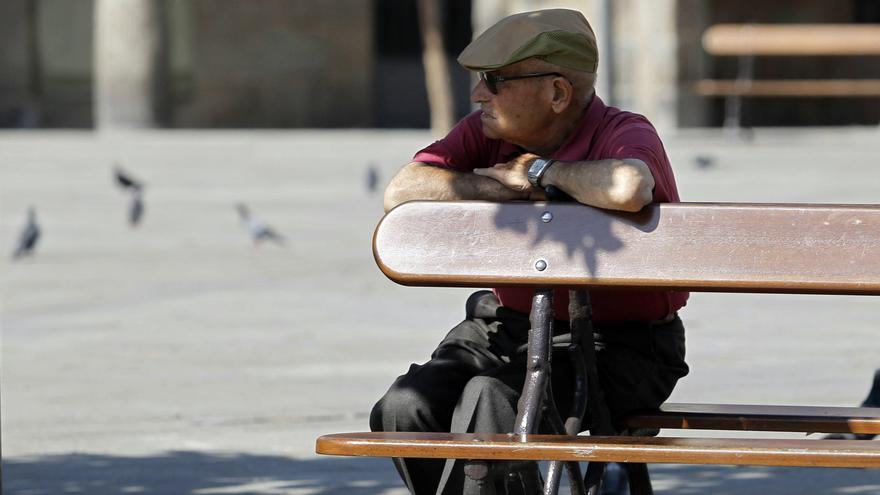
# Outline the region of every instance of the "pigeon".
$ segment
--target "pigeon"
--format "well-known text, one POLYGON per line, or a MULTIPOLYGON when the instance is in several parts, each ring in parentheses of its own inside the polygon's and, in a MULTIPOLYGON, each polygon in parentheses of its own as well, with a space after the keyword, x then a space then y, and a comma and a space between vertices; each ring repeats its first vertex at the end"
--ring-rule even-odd
POLYGON ((114 168, 114 174, 116 182, 121 188, 139 191, 143 189, 143 184, 139 181, 131 177, 129 174, 122 170, 120 166, 117 163, 114 168))
POLYGON ((116 183, 119 187, 131 194, 131 198, 128 215, 128 220, 131 227, 138 227, 144 212, 144 205, 143 196, 144 184, 140 181, 135 179, 117 164, 114 167, 114 175, 116 183))
POLYGON ((711 167, 715 165, 715 161, 713 157, 706 155, 699 154, 695 157, 695 161, 697 168, 702 169, 706 169, 711 167))
POLYGON ((280 245, 284 245, 284 237, 279 234, 270 227, 260 221, 252 216, 248 207, 242 203, 237 203, 236 208, 242 222, 252 239, 255 245, 265 240, 270 240, 280 245))
POLYGON ((41 233, 39 225, 37 224, 35 208, 31 206, 27 212, 27 222, 19 237, 18 243, 12 255, 13 260, 23 256, 33 254, 36 245, 40 237, 41 233))
POLYGON ((137 227, 139 224, 143 215, 144 209, 143 197, 142 194, 141 189, 136 189, 132 191, 131 203, 129 210, 129 223, 131 227, 137 227))
POLYGON ((366 173, 365 179, 367 191, 371 193, 375 192, 377 188, 379 180, 379 173, 377 167, 373 164, 369 164, 366 173))

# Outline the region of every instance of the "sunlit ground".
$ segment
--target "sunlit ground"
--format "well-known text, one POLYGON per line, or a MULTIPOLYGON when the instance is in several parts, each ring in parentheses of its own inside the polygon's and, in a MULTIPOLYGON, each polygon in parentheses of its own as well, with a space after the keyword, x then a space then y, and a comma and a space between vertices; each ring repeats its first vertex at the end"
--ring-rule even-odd
MULTIPOLYGON (((2 439, 4 494, 84 493, 307 494, 404 494, 391 464, 385 460, 316 457, 313 440, 321 433, 367 429, 367 415, 374 401, 410 362, 425 360, 437 342, 462 316, 467 290, 406 288, 393 285, 375 268, 370 248, 371 232, 381 215, 381 194, 365 190, 367 167, 376 164, 382 185, 430 136, 423 132, 146 132, 103 137, 90 133, 0 133, 0 229, 2 308, 2 439), (145 215, 138 229, 126 225, 128 195, 113 185, 111 171, 115 161, 145 182, 145 215), (247 202, 255 216, 286 236, 286 245, 254 245, 235 214, 234 203, 247 202), (11 263, 9 258, 29 204, 35 207, 43 233, 34 256, 11 263)), ((673 395, 675 401, 856 405, 867 392, 874 369, 880 366, 880 298, 854 297, 695 294, 682 314, 688 329, 690 373, 673 395)), ((880 129, 817 130, 807 132, 758 131, 752 143, 730 140, 715 132, 691 132, 665 138, 685 201, 880 203, 880 129)), ((809 470, 655 465, 652 469, 657 493, 880 493, 880 472, 864 470, 809 470)))

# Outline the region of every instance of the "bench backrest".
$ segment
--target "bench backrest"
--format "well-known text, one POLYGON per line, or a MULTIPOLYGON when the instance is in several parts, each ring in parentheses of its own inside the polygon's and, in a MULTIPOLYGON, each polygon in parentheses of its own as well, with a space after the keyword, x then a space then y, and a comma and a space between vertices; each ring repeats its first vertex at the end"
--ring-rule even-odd
POLYGON ((687 203, 652 205, 637 213, 610 212, 574 203, 545 203, 431 202, 422 201, 403 204, 387 214, 375 231, 373 248, 377 264, 389 278, 404 285, 478 287, 511 285, 542 286, 621 287, 707 291, 854 294, 880 295, 880 205, 732 204, 687 203))
POLYGON ((808 56, 829 56, 880 55, 880 25, 876 24, 716 24, 707 29, 703 36, 702 43, 707 52, 713 55, 808 56))

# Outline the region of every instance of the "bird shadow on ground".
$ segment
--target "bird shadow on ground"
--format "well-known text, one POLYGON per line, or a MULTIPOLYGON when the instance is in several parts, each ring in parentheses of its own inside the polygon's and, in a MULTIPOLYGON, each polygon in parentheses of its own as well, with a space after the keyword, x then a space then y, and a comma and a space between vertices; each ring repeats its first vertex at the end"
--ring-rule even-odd
MULTIPOLYGON (((135 457, 89 454, 56 455, 3 461, 3 494, 42 495, 65 493, 110 494, 136 493, 148 495, 171 494, 227 494, 356 495, 405 494, 404 488, 388 459, 334 457, 307 459, 236 453, 225 454, 184 451, 177 451, 153 456, 135 457)), ((696 494, 772 493, 777 494, 826 493, 866 494, 880 493, 880 474, 879 470, 837 469, 764 468, 712 466, 653 465, 651 471, 657 493, 696 494)))

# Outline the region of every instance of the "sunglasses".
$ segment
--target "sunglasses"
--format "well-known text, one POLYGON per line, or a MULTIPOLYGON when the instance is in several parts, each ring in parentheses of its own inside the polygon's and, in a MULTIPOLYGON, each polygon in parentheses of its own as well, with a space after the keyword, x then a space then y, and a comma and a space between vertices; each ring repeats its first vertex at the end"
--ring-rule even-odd
POLYGON ((511 76, 498 76, 493 72, 479 72, 479 79, 484 82, 489 91, 493 94, 498 94, 497 84, 501 82, 531 78, 552 76, 559 77, 564 77, 563 75, 557 72, 549 72, 533 73, 511 76))

